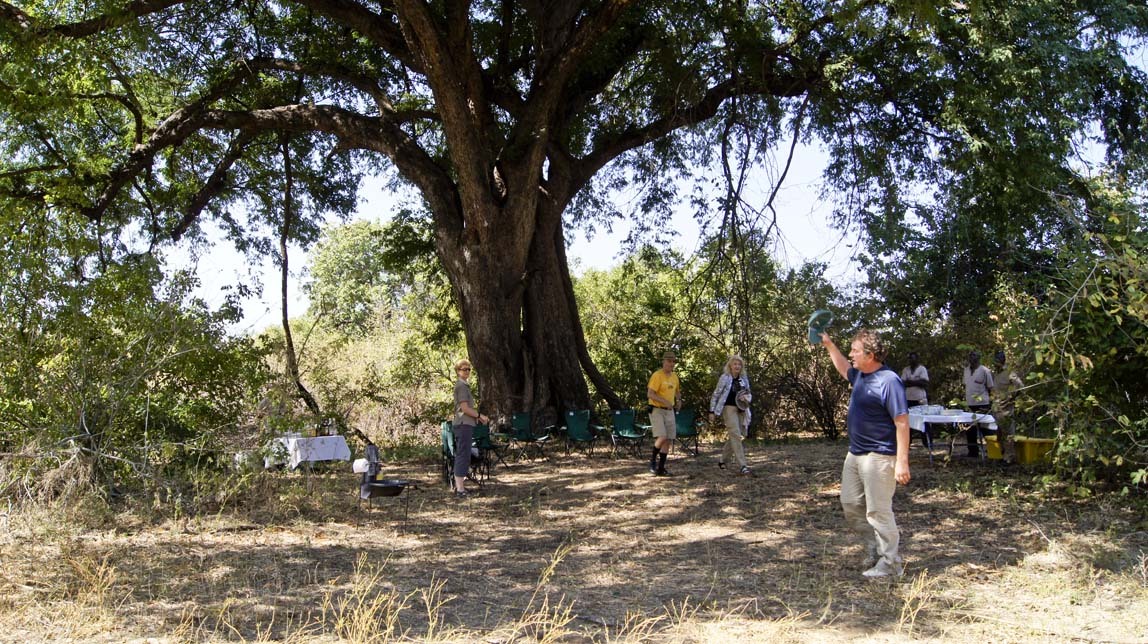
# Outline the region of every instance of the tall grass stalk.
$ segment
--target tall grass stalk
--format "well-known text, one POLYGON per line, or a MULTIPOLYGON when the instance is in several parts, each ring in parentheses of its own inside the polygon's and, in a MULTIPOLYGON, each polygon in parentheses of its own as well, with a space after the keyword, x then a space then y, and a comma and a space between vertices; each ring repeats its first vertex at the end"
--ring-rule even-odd
POLYGON ((404 596, 393 590, 383 590, 383 569, 370 566, 366 553, 360 555, 356 562, 351 589, 340 594, 335 591, 328 592, 324 598, 322 609, 322 623, 332 623, 337 636, 351 642, 361 643, 384 642, 404 637, 406 633, 401 627, 400 618, 415 593, 409 593, 404 596))
POLYGON ((427 626, 426 641, 431 642, 439 633, 444 617, 442 609, 451 599, 443 597, 443 589, 446 582, 432 576, 430 587, 419 590, 427 615, 427 626))
POLYGON ((547 644, 559 641, 573 632, 568 628, 574 618, 572 602, 568 602, 561 596, 552 606, 549 594, 545 589, 553 577, 559 564, 573 549, 573 544, 564 541, 554 552, 548 564, 541 574, 530 599, 517 622, 511 626, 506 641, 513 641, 522 636, 529 636, 541 644, 547 644))
POLYGON ((933 578, 929 578, 927 568, 913 578, 911 582, 903 587, 902 605, 898 622, 897 632, 912 636, 918 616, 929 608, 937 600, 933 589, 937 581, 933 578))

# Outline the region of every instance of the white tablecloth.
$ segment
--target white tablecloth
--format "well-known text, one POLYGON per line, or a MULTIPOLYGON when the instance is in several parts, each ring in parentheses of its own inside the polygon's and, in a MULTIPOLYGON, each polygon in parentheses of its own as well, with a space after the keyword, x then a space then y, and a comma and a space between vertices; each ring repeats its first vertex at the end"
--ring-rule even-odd
POLYGON ((956 424, 969 425, 975 423, 991 430, 997 430, 997 425, 993 416, 988 414, 978 414, 962 411, 956 414, 929 414, 915 413, 911 407, 909 411, 909 425, 912 430, 924 432, 925 423, 938 424, 956 424))
POLYGON ((265 469, 279 464, 286 463, 293 469, 297 468, 300 463, 307 462, 338 460, 346 461, 350 459, 351 453, 344 437, 340 436, 323 436, 310 438, 298 437, 283 437, 274 439, 268 444, 267 455, 264 460, 265 469))

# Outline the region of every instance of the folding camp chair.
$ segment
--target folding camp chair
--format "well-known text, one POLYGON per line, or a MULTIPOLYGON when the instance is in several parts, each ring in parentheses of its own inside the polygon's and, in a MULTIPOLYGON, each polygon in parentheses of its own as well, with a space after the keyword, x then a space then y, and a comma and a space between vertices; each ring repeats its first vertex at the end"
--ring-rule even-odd
POLYGON ((626 450, 636 456, 641 456, 643 442, 647 435, 648 426, 640 426, 635 424, 635 411, 631 409, 612 410, 612 425, 611 432, 612 450, 611 455, 616 457, 619 449, 626 450))
POLYGON ((587 456, 592 456, 594 445, 598 440, 602 427, 590 423, 590 410, 581 410, 579 411, 567 411, 564 418, 565 422, 564 426, 566 438, 567 455, 572 449, 580 449, 586 452, 587 456))
POLYGON ((699 430, 696 418, 696 412, 692 409, 682 409, 675 413, 676 435, 676 441, 686 452, 691 454, 695 457, 699 455, 699 430))
POLYGON ((506 441, 498 440, 488 425, 476 425, 473 431, 473 439, 474 445, 480 452, 484 478, 490 478, 495 463, 501 463, 504 467, 506 464, 503 455, 509 445, 506 441))
POLYGON ((541 458, 547 458, 544 447, 551 437, 547 431, 537 432, 533 429, 532 415, 528 412, 517 412, 512 415, 510 431, 510 449, 515 450, 518 461, 528 452, 536 452, 541 458))

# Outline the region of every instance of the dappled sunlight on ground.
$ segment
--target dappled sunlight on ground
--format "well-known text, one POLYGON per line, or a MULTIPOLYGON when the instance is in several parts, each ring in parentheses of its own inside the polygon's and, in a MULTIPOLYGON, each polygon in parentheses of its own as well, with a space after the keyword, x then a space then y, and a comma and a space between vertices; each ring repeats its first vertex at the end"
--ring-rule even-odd
POLYGON ((751 477, 716 467, 717 446, 704 446, 702 456, 671 455, 672 478, 652 477, 643 459, 554 454, 550 459, 510 464, 468 500, 455 500, 437 476, 437 463, 397 464, 388 473, 415 481, 418 487, 369 509, 356 507, 356 475, 336 469, 326 474, 265 474, 264 499, 240 512, 167 521, 153 525, 125 516, 103 529, 57 527, 49 532, 32 516, 14 517, 1 539, 0 625, 23 640, 75 637, 72 621, 81 615, 112 641, 144 636, 195 639, 355 639, 341 626, 352 622, 345 600, 359 592, 394 593, 391 605, 370 608, 393 622, 391 637, 428 637, 433 641, 495 641, 543 626, 567 641, 639 641, 647 637, 671 641, 1059 641, 1061 637, 1131 642, 1148 632, 1148 582, 1136 558, 1148 548, 1144 520, 1132 511, 1042 498, 1028 471, 968 462, 930 464, 914 450, 912 484, 898 490, 895 503, 907 567, 901 582, 867 581, 860 576, 861 549, 843 529, 836 491, 845 444, 810 440, 750 447, 751 477), (1104 526, 1124 525, 1123 533, 1104 533, 1104 526))

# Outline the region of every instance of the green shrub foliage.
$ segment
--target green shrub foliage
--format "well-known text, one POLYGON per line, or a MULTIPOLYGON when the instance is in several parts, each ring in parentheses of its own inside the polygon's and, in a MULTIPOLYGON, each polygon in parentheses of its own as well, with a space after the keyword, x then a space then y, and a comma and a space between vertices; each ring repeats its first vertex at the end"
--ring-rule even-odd
POLYGON ((1030 296, 1014 286, 1002 286, 995 298, 1008 340, 1025 360, 1030 371, 1023 401, 1035 431, 1058 436, 1057 463, 1063 474, 1085 483, 1104 481, 1143 489, 1148 481, 1148 384, 1145 365, 1148 358, 1148 239, 1142 202, 1100 180, 1091 184, 1088 199, 1065 216, 1077 226, 1080 242, 1065 249, 1045 291, 1030 296))

